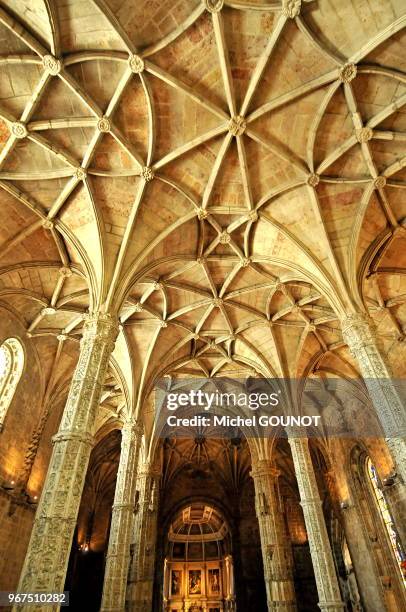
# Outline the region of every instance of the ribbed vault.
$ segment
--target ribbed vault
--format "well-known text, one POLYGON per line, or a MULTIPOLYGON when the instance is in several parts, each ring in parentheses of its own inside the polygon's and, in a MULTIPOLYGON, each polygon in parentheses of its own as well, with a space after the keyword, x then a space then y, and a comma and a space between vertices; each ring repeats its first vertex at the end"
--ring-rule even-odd
POLYGON ((398 374, 404 366, 399 341, 405 338, 406 320, 404 276, 406 265, 405 136, 404 3, 400 0, 382 0, 377 4, 343 0, 338 11, 326 0, 303 1, 221 0, 170 2, 87 0, 29 2, 17 0, 0 3, 0 143, 0 302, 22 321, 46 366, 47 395, 72 373, 85 311, 99 309, 118 312, 122 326, 106 388, 98 428, 117 418, 125 407, 140 412, 157 375, 238 375, 253 371, 265 376, 302 376, 319 370, 355 376, 356 369, 341 339, 339 319, 345 311, 366 306, 374 318, 398 374))

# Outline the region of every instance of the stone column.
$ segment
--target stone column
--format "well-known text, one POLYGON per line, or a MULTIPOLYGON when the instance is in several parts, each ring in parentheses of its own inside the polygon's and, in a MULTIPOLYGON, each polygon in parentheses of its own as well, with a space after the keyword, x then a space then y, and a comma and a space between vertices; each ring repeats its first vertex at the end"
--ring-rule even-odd
POLYGON ((342 520, 347 543, 350 553, 359 590, 363 604, 368 612, 380 612, 386 608, 382 586, 379 577, 379 571, 376 565, 371 547, 374 546, 372 542, 367 540, 363 524, 358 509, 350 499, 342 510, 342 520))
POLYGON ((254 481, 256 512, 259 524, 267 599, 268 611, 277 610, 291 612, 296 610, 295 593, 293 579, 293 561, 291 548, 285 528, 283 515, 279 507, 276 486, 279 473, 271 464, 270 460, 261 460, 254 463, 251 475, 254 481))
POLYGON ((106 561, 101 612, 118 612, 124 610, 129 565, 130 561, 130 548, 132 539, 134 523, 135 497, 137 465, 142 432, 142 427, 126 421, 122 429, 121 450, 113 506, 108 549, 106 561))
POLYGON ((406 549, 406 410, 393 382, 393 375, 389 366, 379 349, 374 329, 369 318, 361 313, 349 314, 342 322, 342 330, 343 338, 357 362, 386 437, 386 441, 393 460, 398 477, 388 496, 388 501, 403 545, 406 549))
POLYGON ((322 509, 322 503, 320 498, 307 439, 298 437, 288 437, 292 453, 296 476, 298 484, 308 538, 313 567, 315 576, 319 599, 319 606, 322 612, 340 612, 345 608, 341 599, 339 587, 332 553, 322 509))
MULTIPOLYGON (((99 314, 89 315, 85 321, 79 357, 73 377, 67 401, 58 432, 53 439, 53 450, 39 505, 37 511, 25 560, 17 590, 24 592, 63 592, 66 571, 85 478, 93 442, 92 429, 100 399, 106 371, 118 331, 118 322, 110 314, 99 314)), ((25 610, 49 610, 49 606, 39 607, 27 604, 21 607, 25 610)))
POLYGON ((159 483, 160 473, 149 464, 143 464, 140 469, 137 476, 138 501, 134 526, 132 547, 133 555, 130 568, 127 592, 127 609, 131 612, 151 612, 152 606, 155 561, 157 530, 159 483))

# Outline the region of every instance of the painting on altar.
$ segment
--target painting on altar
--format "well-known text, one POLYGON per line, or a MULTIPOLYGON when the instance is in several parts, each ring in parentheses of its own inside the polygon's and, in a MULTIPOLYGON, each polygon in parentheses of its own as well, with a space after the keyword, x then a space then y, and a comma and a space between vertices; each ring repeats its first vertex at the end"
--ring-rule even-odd
POLYGON ((201 570, 189 570, 189 595, 200 595, 201 593, 201 570))
POLYGON ((210 594, 219 594, 220 592, 220 582, 219 569, 217 568, 215 569, 209 569, 208 572, 208 581, 210 594))
POLYGON ((172 570, 171 575, 171 594, 172 596, 176 595, 180 595, 181 591, 182 574, 182 570, 172 570))

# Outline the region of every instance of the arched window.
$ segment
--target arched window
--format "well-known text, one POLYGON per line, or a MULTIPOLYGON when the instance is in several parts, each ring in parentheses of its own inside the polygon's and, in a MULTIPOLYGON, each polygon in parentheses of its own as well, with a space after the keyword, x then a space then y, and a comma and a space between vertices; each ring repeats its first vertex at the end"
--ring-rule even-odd
POLYGON ((403 549, 397 532, 381 486, 379 478, 375 467, 372 463, 369 457, 367 459, 366 466, 374 494, 379 510, 384 523, 397 561, 403 578, 405 580, 404 570, 405 568, 406 555, 403 549))
POLYGON ((16 388, 21 376, 24 364, 24 352, 20 341, 15 338, 7 338, 0 347, 0 431, 1 431, 7 411, 14 395, 16 388))

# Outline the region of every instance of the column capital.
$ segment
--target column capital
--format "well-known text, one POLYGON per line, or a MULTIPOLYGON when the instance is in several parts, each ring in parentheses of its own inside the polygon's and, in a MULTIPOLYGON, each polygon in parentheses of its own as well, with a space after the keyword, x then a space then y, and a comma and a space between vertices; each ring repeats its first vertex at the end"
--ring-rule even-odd
POLYGON ((290 428, 286 428, 286 430, 288 434, 288 441, 291 446, 293 445, 300 446, 308 447, 309 445, 309 441, 307 437, 302 435, 298 435, 298 430, 293 427, 288 427, 290 428))
POLYGON ((361 347, 373 344, 376 342, 375 326, 373 321, 367 313, 357 312, 346 314, 341 320, 341 328, 344 341, 352 351, 356 351, 361 347))
POLYGON ((252 478, 259 478, 263 476, 269 476, 275 480, 281 473, 279 469, 275 466, 271 460, 266 459, 262 459, 252 463, 252 469, 250 473, 252 478))
POLYGON ((149 464, 150 463, 145 463, 141 465, 137 475, 138 477, 143 478, 147 477, 154 478, 158 478, 161 476, 161 472, 159 468, 157 466, 149 464))
POLYGON ((124 421, 122 427, 121 432, 124 439, 124 435, 132 440, 138 440, 138 441, 142 438, 143 432, 143 427, 142 423, 138 423, 137 421, 124 421))
POLYGON ((54 444, 58 442, 71 441, 78 441, 93 447, 94 443, 94 437, 90 433, 81 431, 63 430, 59 430, 52 438, 52 443, 54 444))
POLYGON ((84 318, 83 333, 82 341, 90 340, 110 342, 114 343, 118 334, 119 328, 119 322, 117 316, 109 313, 93 312, 85 314, 84 318))

